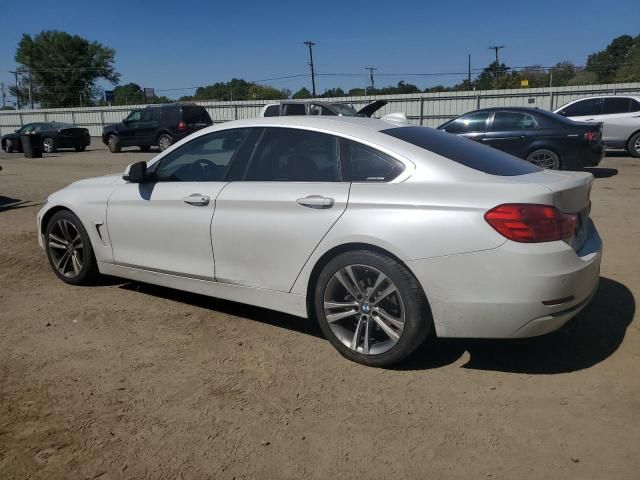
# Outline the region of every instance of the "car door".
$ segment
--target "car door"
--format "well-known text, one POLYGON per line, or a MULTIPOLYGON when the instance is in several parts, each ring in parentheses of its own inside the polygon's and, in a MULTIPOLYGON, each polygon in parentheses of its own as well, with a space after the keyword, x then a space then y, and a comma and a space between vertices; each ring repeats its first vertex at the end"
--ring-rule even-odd
POLYGON ((312 252, 345 210, 348 198, 350 182, 340 181, 337 153, 337 138, 331 135, 294 128, 265 128, 261 138, 241 180, 229 183, 218 197, 212 228, 213 247, 216 261, 216 281, 287 292, 291 289, 299 273, 312 252))
POLYGON ((139 130, 142 111, 140 110, 134 110, 122 121, 123 125, 119 132, 120 142, 122 146, 127 146, 138 145, 139 138, 140 134, 139 130))
POLYGON ((211 222, 216 203, 216 198, 226 184, 226 175, 231 167, 242 155, 251 133, 249 129, 231 129, 199 136, 160 159, 149 167, 149 177, 153 180, 143 184, 127 183, 117 188, 108 200, 107 225, 116 264, 177 275, 210 280, 214 279, 214 261, 211 242, 211 222))
POLYGON ((461 116, 455 119, 441 127, 444 131, 469 138, 480 142, 481 143, 487 131, 493 111, 476 111, 461 116))
POLYGON ((602 113, 604 102, 602 98, 587 98, 573 103, 556 112, 561 115, 576 121, 596 122, 600 121, 599 118, 602 113))
POLYGON ((158 127, 159 119, 159 112, 157 108, 146 108, 141 111, 140 119, 137 126, 135 138, 135 142, 132 138, 132 142, 136 145, 153 145, 155 138, 155 133, 158 127))
POLYGON ((599 121, 603 122, 603 128, 602 133, 604 141, 615 146, 624 146, 627 140, 634 131, 640 128, 640 112, 637 111, 638 105, 636 101, 628 97, 614 97, 604 98, 602 115, 598 116, 599 121))
POLYGON ((494 113, 490 128, 482 139, 483 143, 518 157, 523 158, 526 156, 529 146, 535 134, 536 124, 535 120, 533 116, 522 112, 506 111, 496 111, 494 113))

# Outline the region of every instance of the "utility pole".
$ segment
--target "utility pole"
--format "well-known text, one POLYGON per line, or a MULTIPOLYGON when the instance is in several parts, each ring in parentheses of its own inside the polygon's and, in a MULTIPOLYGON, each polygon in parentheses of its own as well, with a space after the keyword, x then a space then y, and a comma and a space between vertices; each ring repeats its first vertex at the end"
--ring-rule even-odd
POLYGON ((20 72, 16 71, 10 71, 8 72, 14 74, 15 79, 16 97, 16 102, 17 108, 19 111, 21 107, 20 100, 20 93, 18 81, 18 76, 20 72))
POLYGON ((377 70, 377 68, 375 67, 363 67, 367 70, 369 70, 370 86, 370 87, 373 91, 374 87, 374 80, 373 71, 377 70))
POLYGON ((500 49, 505 48, 502 44, 501 46, 490 46, 489 49, 491 49, 495 51, 495 62, 494 85, 494 89, 497 89, 499 64, 499 55, 498 53, 500 49))
POLYGON ((29 82, 28 87, 28 91, 30 107, 33 111, 34 107, 34 106, 32 94, 32 75, 31 70, 29 70, 28 77, 29 82))
POLYGON ((315 44, 314 42, 310 41, 305 41, 304 44, 308 46, 309 50, 310 60, 309 65, 310 65, 312 81, 312 95, 315 99, 316 95, 315 76, 313 59, 312 48, 315 44))
POLYGON ((0 83, 0 88, 2 96, 2 105, 3 111, 6 107, 6 98, 4 86, 4 83, 0 83))
POLYGON ((468 90, 471 91, 471 56, 472 55, 468 54, 468 90))

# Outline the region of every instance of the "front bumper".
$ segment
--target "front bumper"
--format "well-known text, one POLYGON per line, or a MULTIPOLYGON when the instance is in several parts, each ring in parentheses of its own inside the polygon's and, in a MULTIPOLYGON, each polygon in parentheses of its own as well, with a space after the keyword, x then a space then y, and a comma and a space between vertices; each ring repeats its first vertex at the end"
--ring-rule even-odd
POLYGON ((578 252, 562 241, 533 244, 525 244, 507 241, 499 247, 491 250, 406 262, 422 285, 430 303, 437 335, 442 337, 519 338, 545 334, 559 328, 586 306, 597 289, 602 251, 602 243, 593 223, 589 221, 587 240, 578 252), (555 305, 543 304, 558 299, 566 299, 555 305))

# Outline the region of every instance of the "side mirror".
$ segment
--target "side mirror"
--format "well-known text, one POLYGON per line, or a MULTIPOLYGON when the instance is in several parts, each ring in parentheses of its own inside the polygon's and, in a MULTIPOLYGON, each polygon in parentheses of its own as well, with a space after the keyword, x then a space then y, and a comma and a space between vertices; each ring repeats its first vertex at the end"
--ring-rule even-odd
POLYGON ((145 161, 141 161, 132 164, 127 167, 124 173, 122 178, 126 181, 133 183, 144 183, 145 180, 147 180, 147 164, 145 161))

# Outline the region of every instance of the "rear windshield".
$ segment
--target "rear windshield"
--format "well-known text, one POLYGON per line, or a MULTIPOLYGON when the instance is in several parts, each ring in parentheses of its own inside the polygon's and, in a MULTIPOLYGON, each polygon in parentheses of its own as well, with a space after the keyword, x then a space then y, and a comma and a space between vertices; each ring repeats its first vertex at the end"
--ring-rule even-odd
POLYGON ((182 107, 182 111, 183 119, 187 124, 212 124, 212 121, 208 113, 204 107, 182 107))
POLYGON ((387 129, 381 131, 384 133, 471 168, 491 175, 510 176, 522 175, 540 171, 539 167, 498 150, 452 134, 425 127, 412 126, 387 129))

